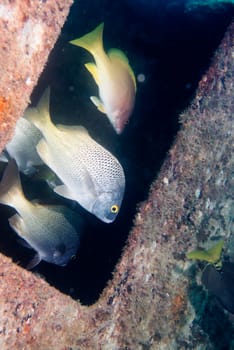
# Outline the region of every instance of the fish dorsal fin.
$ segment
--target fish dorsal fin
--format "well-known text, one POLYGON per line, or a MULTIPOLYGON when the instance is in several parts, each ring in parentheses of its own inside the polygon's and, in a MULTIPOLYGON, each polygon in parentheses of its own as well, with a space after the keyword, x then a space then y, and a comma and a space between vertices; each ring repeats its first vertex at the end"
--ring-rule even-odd
POLYGON ((50 87, 47 87, 43 93, 37 105, 37 109, 40 111, 44 111, 48 112, 49 111, 50 99, 50 87))
POLYGON ((14 203, 16 203, 17 199, 25 199, 24 194, 23 194, 20 180, 18 168, 15 159, 10 159, 12 160, 9 160, 8 164, 4 172, 2 179, 0 183, 0 203, 8 205, 14 207, 14 203))
POLYGON ((56 127, 57 127, 59 131, 64 132, 68 132, 75 135, 79 136, 81 134, 88 134, 88 132, 85 127, 81 126, 67 125, 57 124, 56 127))
POLYGON ((98 52, 103 51, 103 33, 104 23, 99 24, 94 30, 85 35, 80 38, 70 41, 71 44, 81 47, 85 49, 95 56, 98 52))
POLYGON ((134 87, 136 92, 136 80, 135 75, 132 69, 129 64, 128 58, 127 57, 124 53, 124 52, 118 49, 114 48, 113 48, 108 51, 108 56, 112 62, 120 62, 120 63, 125 65, 133 81, 134 87))
POLYGON ((20 237, 25 238, 29 235, 25 226, 25 224, 22 218, 19 214, 15 214, 8 220, 11 228, 17 233, 20 237))
POLYGON ((45 129, 45 125, 52 124, 49 111, 50 91, 50 90, 49 86, 44 92, 41 97, 36 107, 37 108, 27 108, 24 114, 24 117, 28 120, 32 122, 39 130, 45 129))
POLYGON ((94 96, 91 96, 90 98, 93 103, 97 108, 99 111, 105 114, 106 114, 105 108, 101 101, 98 97, 94 96))
POLYGON ((100 79, 99 78, 97 66, 96 67, 95 63, 89 62, 91 63, 86 63, 85 65, 86 69, 90 72, 94 79, 97 85, 101 84, 100 83, 100 79))

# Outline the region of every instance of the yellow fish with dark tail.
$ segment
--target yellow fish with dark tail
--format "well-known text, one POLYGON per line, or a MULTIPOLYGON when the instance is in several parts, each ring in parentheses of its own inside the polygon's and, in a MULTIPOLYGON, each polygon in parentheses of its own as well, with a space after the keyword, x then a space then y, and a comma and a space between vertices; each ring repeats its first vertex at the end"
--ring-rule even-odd
POLYGON ((91 53, 94 57, 95 63, 88 63, 84 65, 92 75, 99 88, 99 97, 93 96, 90 97, 92 101, 100 111, 108 116, 109 120, 118 134, 122 132, 134 108, 136 89, 136 81, 134 73, 130 66, 126 56, 120 49, 111 49, 106 53, 103 47, 103 33, 104 23, 102 23, 94 29, 94 30, 80 38, 70 41, 71 44, 82 47, 91 53))

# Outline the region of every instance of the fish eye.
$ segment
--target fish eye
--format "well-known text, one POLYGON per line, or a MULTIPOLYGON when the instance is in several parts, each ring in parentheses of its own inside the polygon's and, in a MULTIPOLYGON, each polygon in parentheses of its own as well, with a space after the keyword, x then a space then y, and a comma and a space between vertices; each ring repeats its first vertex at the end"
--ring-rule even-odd
POLYGON ((117 214, 119 210, 119 206, 117 205, 112 205, 111 208, 111 213, 116 214, 117 214))

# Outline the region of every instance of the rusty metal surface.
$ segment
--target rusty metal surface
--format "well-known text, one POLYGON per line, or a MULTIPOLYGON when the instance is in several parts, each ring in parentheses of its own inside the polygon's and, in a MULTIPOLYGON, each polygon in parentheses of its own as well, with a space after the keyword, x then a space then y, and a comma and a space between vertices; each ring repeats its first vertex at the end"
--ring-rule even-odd
POLYGON ((16 120, 22 115, 30 100, 30 95, 47 60, 48 56, 56 41, 68 13, 72 1, 46 0, 48 1, 37 0, 33 1, 27 0, 22 1, 18 0, 13 1, 7 0, 3 0, 0 4, 0 77, 0 152, 11 137, 16 120))

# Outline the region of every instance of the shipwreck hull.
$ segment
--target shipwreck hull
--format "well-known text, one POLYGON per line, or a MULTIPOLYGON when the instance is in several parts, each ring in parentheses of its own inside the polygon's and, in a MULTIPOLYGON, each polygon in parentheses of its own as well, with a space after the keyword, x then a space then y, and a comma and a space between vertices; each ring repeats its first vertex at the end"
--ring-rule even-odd
MULTIPOLYGON (((233 50, 234 28, 233 22, 228 29, 208 71, 201 80, 193 101, 188 110, 181 115, 181 127, 157 178, 152 185, 147 201, 140 205, 125 248, 111 280, 96 303, 90 307, 86 307, 57 291, 40 278, 12 263, 10 259, 0 254, 0 346, 1 350, 34 349, 82 350, 92 349, 111 350, 124 349, 128 350, 159 349, 213 349, 213 343, 197 319, 202 317, 202 311, 195 308, 191 295, 191 286, 194 282, 195 270, 194 264, 186 259, 185 252, 203 244, 222 237, 225 241, 225 251, 231 254, 229 242, 233 241, 231 227, 231 212, 233 208, 232 188, 233 150, 233 67, 233 50)), ((71 1, 37 1, 14 2, 4 0, 0 6, 0 69, 1 73, 0 90, 0 151, 12 136, 16 120, 22 115, 30 100, 30 96, 49 55, 68 13, 71 1)))

